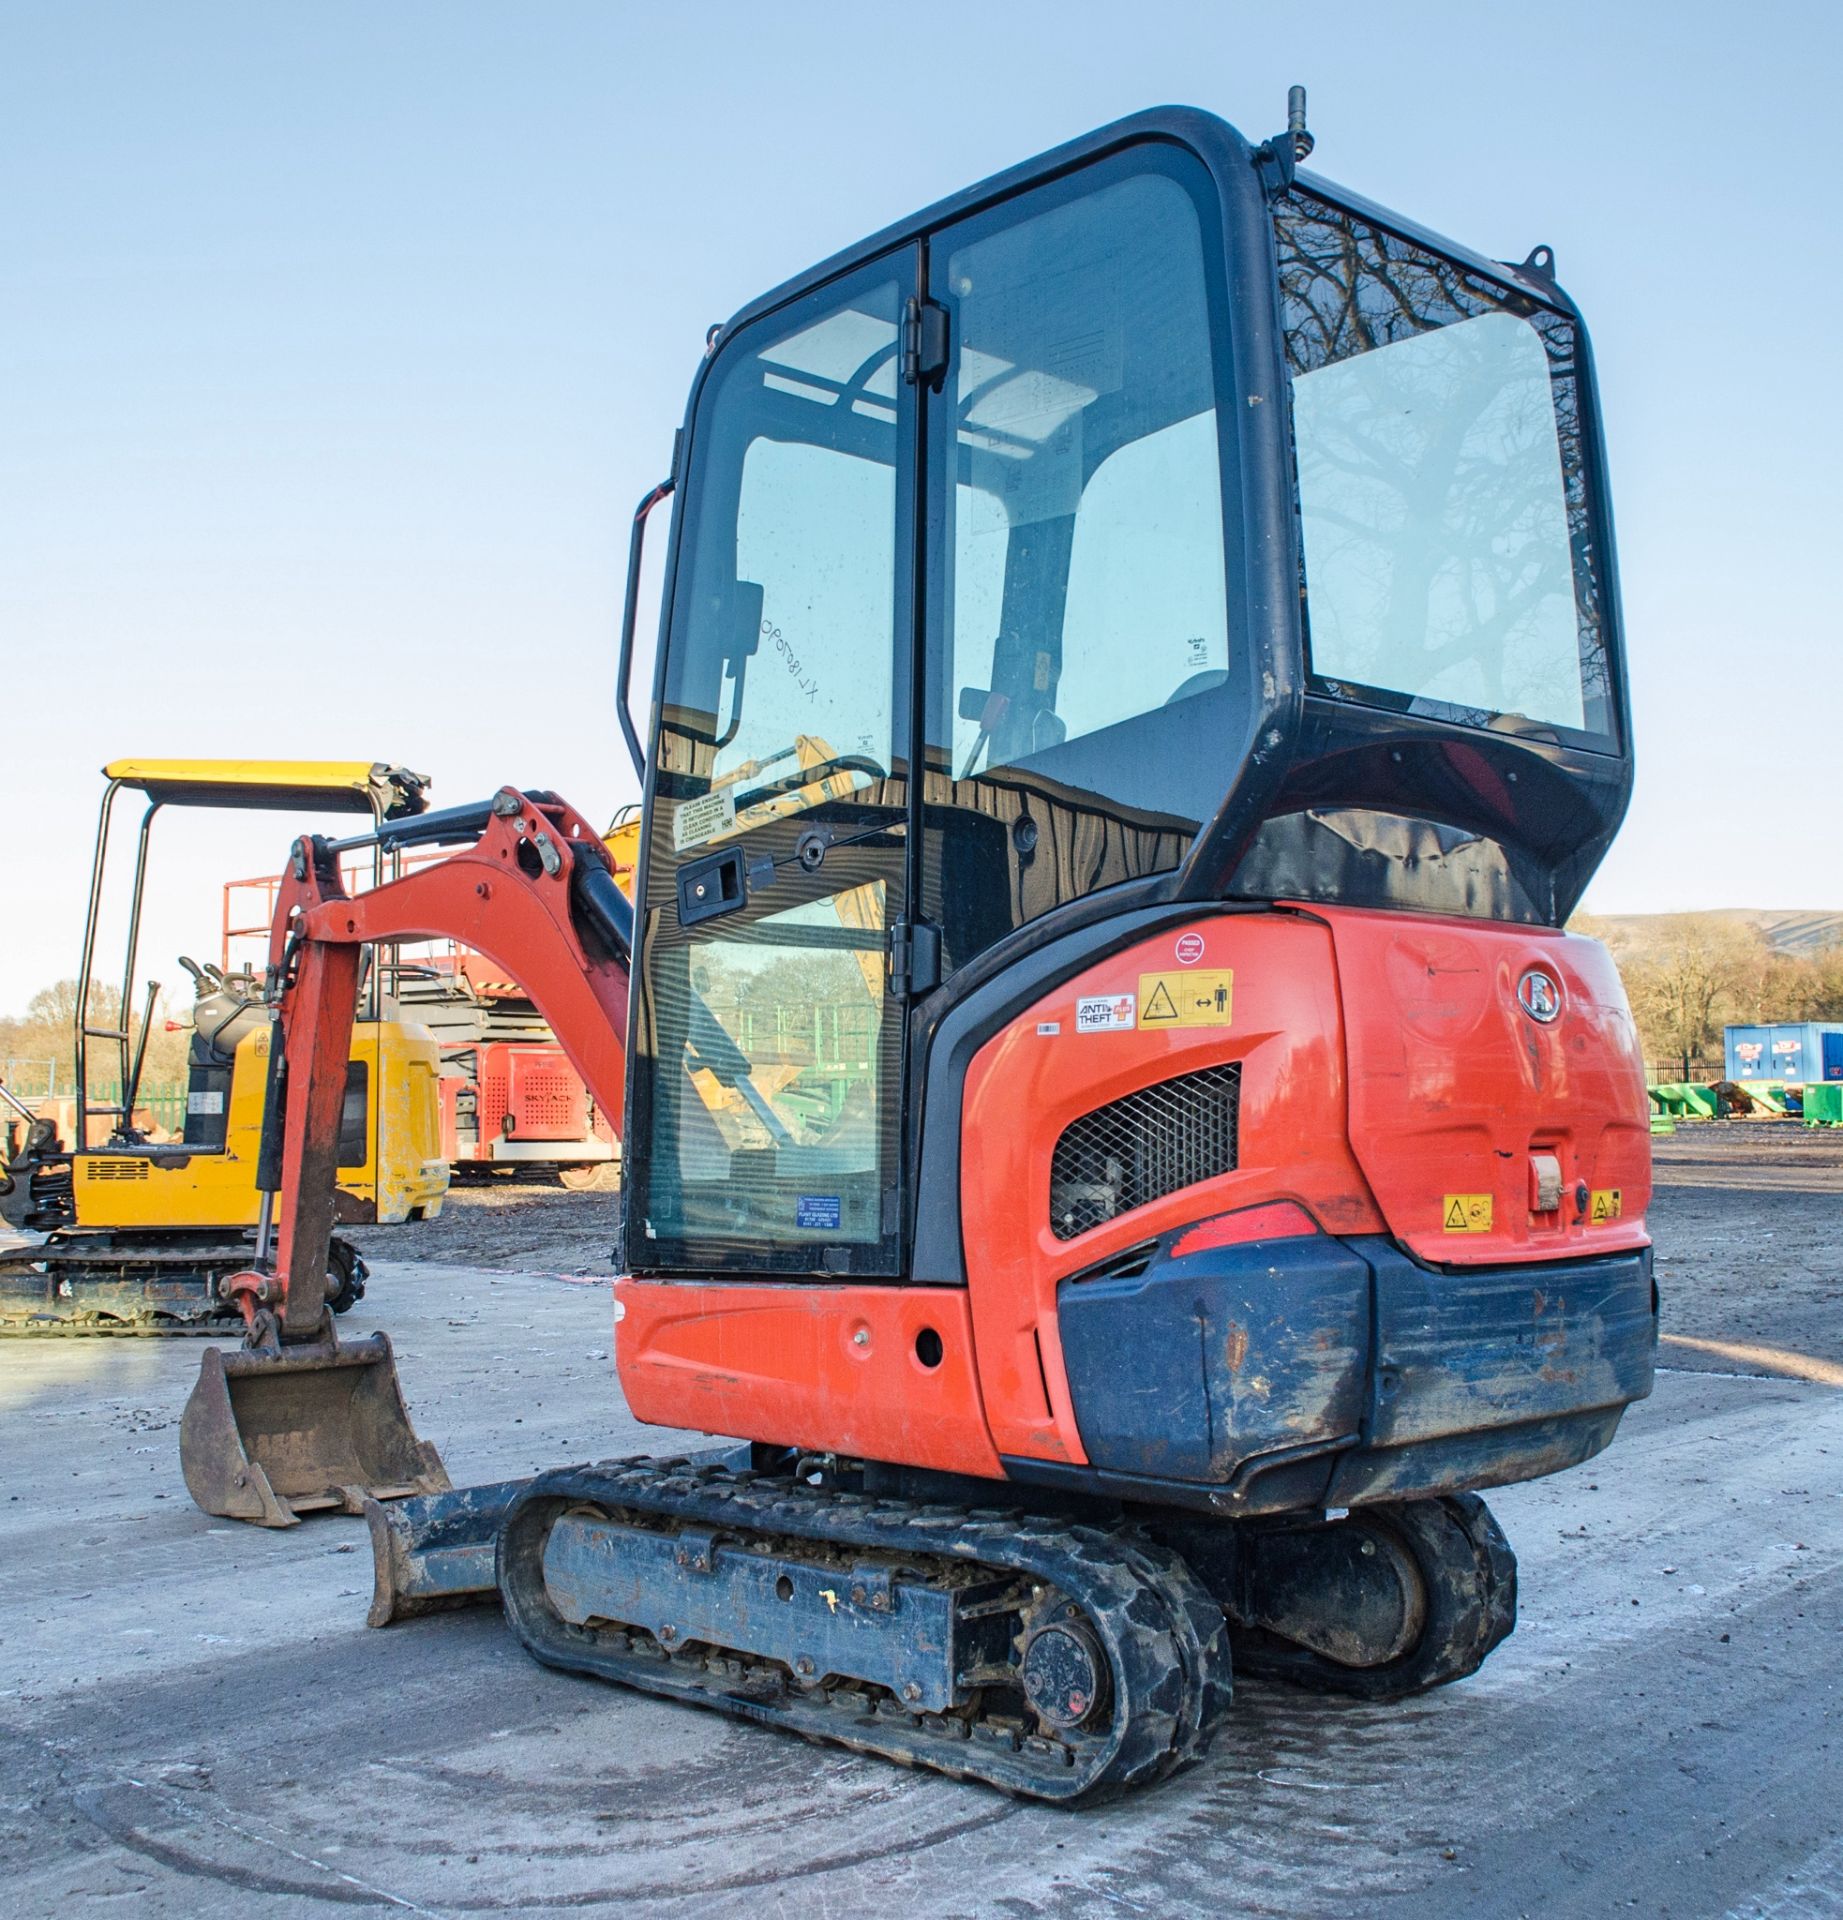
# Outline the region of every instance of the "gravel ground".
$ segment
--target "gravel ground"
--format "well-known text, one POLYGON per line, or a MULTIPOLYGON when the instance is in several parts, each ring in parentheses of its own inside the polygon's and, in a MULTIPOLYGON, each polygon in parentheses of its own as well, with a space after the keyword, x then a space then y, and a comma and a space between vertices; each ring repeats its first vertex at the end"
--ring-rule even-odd
POLYGON ((1759 1363, 1676 1345, 1672 1337, 1764 1345, 1843 1364, 1843 1131, 1779 1122, 1688 1122, 1653 1141, 1656 1184, 1650 1222, 1656 1245, 1666 1363, 1749 1371, 1759 1363))
MULTIPOLYGON (((1071 1815, 538 1668, 488 1608, 368 1630, 369 1560, 363 1523, 332 1515, 278 1534, 211 1520, 191 1506, 177 1471, 176 1424, 200 1351, 196 1341, 42 1341, 0 1347, 0 1620, 0 1912, 26 1920, 121 1911, 156 1920, 313 1920, 354 1910, 425 1915, 636 1914, 659 1920, 864 1913, 1029 1920, 1352 1914, 1449 1920, 1638 1914, 1776 1920, 1843 1914, 1843 1740, 1837 1737, 1843 1635, 1843 1136, 1741 1124, 1684 1130, 1658 1142, 1657 1232, 1668 1338, 1659 1380, 1606 1453, 1575 1471, 1490 1495, 1521 1560, 1519 1628, 1476 1678, 1414 1702, 1370 1707, 1246 1681, 1207 1763, 1155 1790, 1071 1815)), ((611 1197, 526 1187, 460 1193, 442 1222, 367 1235, 377 1280, 347 1331, 390 1330, 417 1425, 463 1485, 683 1439, 631 1421, 610 1372, 608 1284, 560 1278, 607 1257, 611 1197)))
POLYGON ((571 1193, 549 1178, 541 1181, 496 1181, 452 1186, 437 1221, 342 1231, 372 1260, 411 1261, 474 1266, 483 1270, 612 1276, 612 1248, 620 1199, 619 1193, 571 1193))

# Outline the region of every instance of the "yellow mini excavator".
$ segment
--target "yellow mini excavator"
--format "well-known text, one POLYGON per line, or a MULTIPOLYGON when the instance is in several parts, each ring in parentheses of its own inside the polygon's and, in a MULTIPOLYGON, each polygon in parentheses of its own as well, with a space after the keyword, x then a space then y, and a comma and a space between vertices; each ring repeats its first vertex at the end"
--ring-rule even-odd
MULTIPOLYGON (((0 1251, 0 1333, 216 1333, 242 1326, 218 1282, 247 1263, 267 1235, 267 1209, 259 1165, 271 1064, 271 1019, 260 979, 181 959, 196 989, 182 1137, 158 1140, 141 1120, 138 1098, 159 985, 149 981, 138 1027, 131 1016, 152 822, 165 806, 367 815, 377 824, 424 812, 426 781, 400 768, 372 762, 136 760, 109 763, 91 875, 75 1016, 75 1099, 67 1141, 56 1117, 9 1101, 25 1121, 24 1142, 0 1184, 0 1217, 42 1239, 0 1251), (97 1020, 93 974, 112 809, 123 789, 143 796, 117 1020, 97 1020)), ((439 1145, 438 1050, 426 1030, 396 1018, 384 994, 384 968, 373 963, 349 1053, 339 1153, 337 1212, 340 1223, 398 1222, 439 1212, 449 1177, 439 1145)), ((338 1313, 362 1297, 367 1270, 355 1247, 336 1236, 328 1258, 328 1304, 338 1313)))

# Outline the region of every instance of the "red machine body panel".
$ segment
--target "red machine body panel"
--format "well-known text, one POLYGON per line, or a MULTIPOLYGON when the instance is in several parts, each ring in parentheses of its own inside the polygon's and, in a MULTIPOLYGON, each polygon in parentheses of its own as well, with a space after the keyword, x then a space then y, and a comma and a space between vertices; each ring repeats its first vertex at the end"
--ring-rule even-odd
MULTIPOLYGON (((1644 1247, 1650 1190, 1649 1107, 1640 1044, 1613 961, 1599 943, 1549 929, 1354 910, 1320 910, 1335 947, 1349 1056, 1349 1141, 1393 1235, 1423 1261, 1459 1267, 1566 1258, 1644 1247), (1538 1154, 1555 1160, 1563 1204, 1538 1210, 1531 1165, 1538 1154), (1558 1003, 1544 1020, 1519 1001, 1519 985, 1529 976, 1554 988, 1558 1003)), ((1532 995, 1548 1013, 1548 987, 1532 995)))
POLYGON ((586 1088, 555 1044, 504 1044, 487 1045, 480 1049, 480 1111, 485 1128, 520 1140, 573 1141, 582 1139, 590 1129, 589 1099, 586 1088))
POLYGON ((1110 1272, 1158 1237, 1189 1227, 1181 1252, 1247 1239, 1242 1214, 1271 1239, 1311 1231, 1394 1240, 1433 1268, 1494 1267, 1642 1249, 1649 1184, 1647 1105, 1632 1026, 1612 963, 1595 943, 1548 931, 1399 914, 1286 908, 1210 914, 1102 960, 1021 1013, 979 1050, 965 1078, 960 1194, 968 1289, 621 1281, 620 1374, 638 1418, 971 1473, 1001 1473, 997 1456, 1087 1465, 1058 1333, 1058 1287, 1073 1276, 1110 1272), (1229 1061, 1240 1070, 1234 1170, 1189 1183, 1083 1231, 1056 1231, 1051 1170, 1058 1143, 1074 1122, 1129 1095, 1229 1061), (1559 991, 1555 1018, 1541 1022, 1518 1004, 1518 983, 1534 967, 1559 991), (1553 1158, 1562 1204, 1539 1212, 1533 1170, 1538 1153, 1553 1158), (944 1357, 934 1370, 919 1366, 914 1345, 924 1325, 938 1332, 944 1357), (886 1392, 867 1388, 862 1368, 901 1369, 886 1392), (1598 1197, 1611 1191, 1620 1204, 1595 1218, 1598 1197))
POLYGON ((963 1126, 963 1220, 987 1222, 979 1243, 966 1245, 988 1418, 1001 1454, 1084 1463, 1058 1332, 1058 1284, 1189 1222, 1271 1202, 1294 1202, 1331 1234, 1389 1234, 1429 1263, 1479 1265, 1576 1257, 1644 1246, 1649 1185, 1648 1106, 1634 1032, 1612 962, 1595 943, 1551 932, 1419 916, 1318 909, 1214 916, 1134 946, 1087 971, 1021 1015, 982 1048, 967 1078, 963 1126), (1065 1241, 1051 1228, 1050 1167, 1057 1142, 1071 1122, 1133 1091, 1230 1059, 1242 1065, 1236 1170, 1176 1191, 1065 1241), (1561 985, 1561 1013, 1547 1026, 1522 1012, 1516 982, 1538 964, 1561 985), (1532 1212, 1531 1155, 1541 1150, 1559 1159, 1564 1207, 1532 1212), (1225 974, 1230 998, 1219 1024, 1178 1025, 1214 1014, 1184 1005, 1184 980, 1214 984, 1225 974), (1133 1005, 1130 1025, 1084 1027, 1084 1008, 1133 1005), (1449 1201, 1491 1195, 1486 1228, 1474 1203, 1448 1231, 1449 1201), (1614 1217, 1593 1220, 1594 1194, 1620 1194, 1614 1217), (1178 1018, 1146 1020, 1162 984, 1178 1018))
POLYGON ((967 1075, 962 1124, 962 1210, 980 1364, 993 1436, 1005 1455, 1085 1463, 1063 1367, 1057 1324, 1057 1285, 1071 1274, 1105 1264, 1158 1235, 1204 1218, 1266 1201, 1294 1200, 1331 1232, 1374 1233, 1384 1224, 1345 1139, 1344 1045, 1331 940, 1323 924, 1302 914, 1216 915, 1132 946, 1085 971, 1019 1016, 980 1050, 967 1075), (1051 1163, 1057 1143, 1071 1122, 1134 1091, 1228 1059, 1240 1062, 1239 1151, 1236 1171, 1178 1190, 1070 1239, 1058 1239, 1051 1222, 1051 1163), (1127 1025, 1096 1027, 1102 1007, 1131 1002, 1127 1025), (1210 1008, 1185 1006, 1185 981, 1207 983, 1210 1008), (1165 1021, 1161 989, 1181 1018, 1209 1018, 1198 1026, 1165 1021), (1214 1007, 1215 987, 1227 984, 1228 1004, 1214 1007))
POLYGON ((406 1004, 413 1006, 435 1031, 443 1053, 442 1108, 444 1155, 457 1167, 596 1163, 615 1157, 615 1135, 586 1084, 540 1016, 526 991, 481 955, 451 944, 449 952, 417 961, 400 988, 406 1004))
POLYGON ((440 1082, 443 1156, 455 1163, 508 1164, 499 1148, 502 1142, 562 1148, 557 1157, 571 1163, 586 1157, 595 1142, 610 1151, 615 1144, 612 1131, 595 1107, 585 1084, 556 1041, 478 1042, 443 1049, 448 1069, 440 1082), (472 1103, 463 1115, 462 1100, 472 1103))
POLYGON ((616 1281, 617 1351, 622 1386, 632 1413, 643 1422, 704 1430, 993 1478, 1004 1475, 984 1419, 967 1292, 957 1288, 644 1282, 616 1281))

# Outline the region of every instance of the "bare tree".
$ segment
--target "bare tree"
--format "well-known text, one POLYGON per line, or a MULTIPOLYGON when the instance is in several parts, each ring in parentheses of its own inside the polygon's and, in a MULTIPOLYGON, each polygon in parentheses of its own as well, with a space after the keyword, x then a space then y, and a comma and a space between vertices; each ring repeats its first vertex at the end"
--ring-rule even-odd
MULTIPOLYGON (((40 990, 29 999, 24 1017, 0 1018, 0 1059, 54 1063, 56 1085, 63 1090, 74 1086, 74 1028, 78 999, 78 982, 68 977, 40 990)), ((187 1039, 183 1031, 167 1031, 164 996, 155 1011, 147 1052, 145 1083, 150 1085, 184 1079, 187 1039)), ((90 1025, 110 1028, 121 1024, 120 988, 93 980, 89 1004, 90 1025)), ((93 1085, 113 1078, 113 1050, 91 1060, 93 1085)), ((140 1009, 133 1014, 138 1024, 140 1009)))
POLYGON ((1756 1025, 1843 1020, 1843 942, 1807 953, 1777 951, 1758 927, 1714 915, 1685 914, 1638 926, 1577 915, 1570 929, 1602 941, 1617 960, 1648 1061, 1688 1076, 1698 1065, 1720 1065, 1721 1029, 1731 1023, 1756 1025))

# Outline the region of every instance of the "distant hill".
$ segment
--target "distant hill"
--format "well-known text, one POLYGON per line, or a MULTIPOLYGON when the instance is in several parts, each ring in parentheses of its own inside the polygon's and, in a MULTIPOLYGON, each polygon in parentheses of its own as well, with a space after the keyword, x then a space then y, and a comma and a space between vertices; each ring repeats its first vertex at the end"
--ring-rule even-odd
POLYGON ((1794 956, 1808 956, 1843 943, 1843 912, 1814 910, 1780 910, 1733 908, 1681 914, 1615 914, 1590 916, 1601 928, 1629 935, 1636 944, 1644 945, 1669 930, 1672 924, 1688 920, 1758 928, 1774 951, 1794 956))

